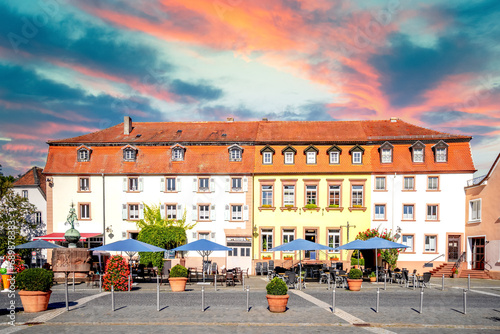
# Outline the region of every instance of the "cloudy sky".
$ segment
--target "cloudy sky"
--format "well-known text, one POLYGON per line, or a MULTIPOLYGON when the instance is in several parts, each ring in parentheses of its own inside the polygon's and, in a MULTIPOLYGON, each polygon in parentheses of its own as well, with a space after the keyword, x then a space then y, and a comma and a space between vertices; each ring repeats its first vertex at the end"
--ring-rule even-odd
POLYGON ((228 116, 240 120, 257 120, 267 116, 270 120, 352 120, 385 119, 395 116, 414 124, 451 133, 471 135, 474 160, 479 173, 485 173, 500 150, 500 2, 496 0, 474 1, 450 0, 434 1, 385 0, 380 1, 244 0, 185 1, 110 0, 106 1, 34 0, 32 1, 0 1, 0 160, 4 174, 18 175, 34 165, 44 166, 48 140, 75 136, 105 128, 123 121, 123 115, 131 115, 134 121, 176 121, 223 120, 228 116))

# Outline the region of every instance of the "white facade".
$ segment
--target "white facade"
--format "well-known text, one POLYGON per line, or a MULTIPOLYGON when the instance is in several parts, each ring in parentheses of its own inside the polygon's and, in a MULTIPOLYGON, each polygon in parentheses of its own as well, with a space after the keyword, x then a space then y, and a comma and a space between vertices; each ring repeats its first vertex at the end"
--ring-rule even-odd
POLYGON ((37 222, 42 228, 41 230, 36 232, 44 233, 46 232, 47 212, 47 203, 45 195, 42 191, 40 187, 36 186, 15 186, 13 189, 15 193, 23 197, 25 196, 31 204, 35 205, 36 209, 36 214, 32 217, 33 221, 37 222))
POLYGON ((371 197, 371 202, 373 215, 371 224, 372 228, 378 228, 382 231, 386 229, 394 235, 398 232, 401 236, 397 241, 414 247, 401 253, 398 259, 398 267, 412 261, 421 264, 433 260, 434 265, 448 260, 448 236, 460 236, 461 248, 463 252, 465 226, 462 222, 466 211, 462 204, 465 198, 463 188, 467 180, 471 178, 472 173, 464 173, 462 174, 412 174, 372 175, 373 187, 371 197), (385 179, 385 189, 381 189, 384 182, 380 178, 385 179), (385 207, 383 215, 381 207, 385 207), (433 189, 436 185, 437 179, 437 189, 433 189), (413 189, 410 188, 413 182, 413 189))

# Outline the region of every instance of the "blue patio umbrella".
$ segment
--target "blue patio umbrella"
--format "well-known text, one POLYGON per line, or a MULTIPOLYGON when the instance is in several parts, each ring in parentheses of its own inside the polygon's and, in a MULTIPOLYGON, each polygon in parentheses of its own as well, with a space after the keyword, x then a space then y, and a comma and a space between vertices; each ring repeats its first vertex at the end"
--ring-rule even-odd
POLYGON ((358 239, 355 240, 339 247, 335 248, 335 250, 358 250, 358 254, 357 252, 358 258, 358 266, 359 264, 359 249, 365 249, 363 248, 362 248, 365 241, 358 239))
POLYGON ((38 239, 40 240, 35 240, 30 242, 15 246, 15 249, 47 249, 58 248, 62 248, 64 247, 49 242, 45 240, 42 240, 38 239))
MULTIPOLYGON (((300 273, 302 272, 301 259, 302 251, 325 250, 334 250, 336 249, 326 246, 303 239, 297 239, 287 243, 273 248, 269 251, 275 252, 276 251, 300 251, 299 256, 299 261, 300 273)), ((301 288, 301 284, 299 284, 299 288, 301 288)), ((301 277, 301 273, 299 276, 301 277)))
MULTIPOLYGON (((206 255, 208 262, 208 256, 214 251, 229 251, 233 249, 205 239, 200 239, 195 241, 194 241, 171 250, 176 251, 197 251, 202 257, 202 261, 204 261, 206 255)), ((203 269, 203 279, 205 283, 205 272, 203 269)), ((202 269, 203 267, 203 262, 202 263, 202 269)))

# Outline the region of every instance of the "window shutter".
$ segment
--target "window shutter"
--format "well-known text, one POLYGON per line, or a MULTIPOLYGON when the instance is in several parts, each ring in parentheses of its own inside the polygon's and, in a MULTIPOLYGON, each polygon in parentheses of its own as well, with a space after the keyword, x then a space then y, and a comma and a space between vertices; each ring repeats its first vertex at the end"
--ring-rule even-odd
POLYGON ((182 206, 183 205, 179 204, 177 206, 177 214, 176 212, 177 219, 181 219, 182 211, 182 206))
POLYGON ((160 190, 161 192, 165 192, 165 178, 161 178, 160 183, 160 190))
POLYGON ((212 232, 211 235, 211 239, 214 240, 215 240, 216 234, 216 232, 212 232))
POLYGON ((178 191, 181 191, 181 178, 177 178, 176 183, 176 189, 174 190, 178 191))
POLYGON ((226 178, 225 181, 225 191, 228 192, 230 191, 230 178, 226 178))
POLYGON ((160 208, 161 218, 164 219, 165 219, 166 215, 165 214, 165 204, 161 204, 160 208))
POLYGON ((210 180, 210 191, 213 192, 215 191, 215 181, 212 177, 210 180))
POLYGON ((248 191, 248 179, 249 178, 245 177, 243 179, 243 191, 246 192, 248 191))
POLYGON ((139 178, 138 180, 139 186, 139 191, 142 192, 144 187, 143 184, 143 178, 139 178))
POLYGON ((192 207, 192 220, 195 220, 196 221, 198 217, 197 211, 197 207, 198 206, 194 205, 192 207))
POLYGON ((144 206, 145 205, 141 204, 139 206, 139 219, 144 219, 144 206))
POLYGON ((249 209, 248 205, 244 205, 243 208, 243 220, 249 220, 249 209))
POLYGON ((215 208, 216 209, 215 205, 211 205, 210 210, 210 220, 214 221, 215 219, 216 221, 216 212, 215 208))
POLYGON ((127 184, 127 178, 123 178, 123 190, 125 193, 128 189, 127 184))
POLYGON ((197 239, 197 232, 192 232, 192 235, 193 239, 197 239))
POLYGON ((192 191, 195 192, 197 191, 197 178, 194 178, 193 180, 192 187, 192 191))
POLYGON ((124 220, 128 219, 127 205, 126 204, 122 204, 122 219, 124 220))
POLYGON ((230 207, 229 205, 225 205, 224 220, 228 221, 229 219, 230 221, 230 207))

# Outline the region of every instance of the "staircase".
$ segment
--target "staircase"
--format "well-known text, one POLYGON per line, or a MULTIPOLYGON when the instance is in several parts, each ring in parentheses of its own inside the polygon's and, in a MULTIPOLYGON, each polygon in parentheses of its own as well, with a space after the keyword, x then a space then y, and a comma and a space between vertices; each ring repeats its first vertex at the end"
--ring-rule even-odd
POLYGON ((470 275, 471 279, 491 279, 488 275, 484 270, 462 270, 460 274, 459 278, 468 278, 468 275, 470 275))
POLYGON ((445 276, 446 277, 451 277, 452 275, 452 270, 455 263, 451 262, 449 263, 445 263, 434 269, 430 271, 432 275, 431 277, 442 277, 443 273, 445 276))

